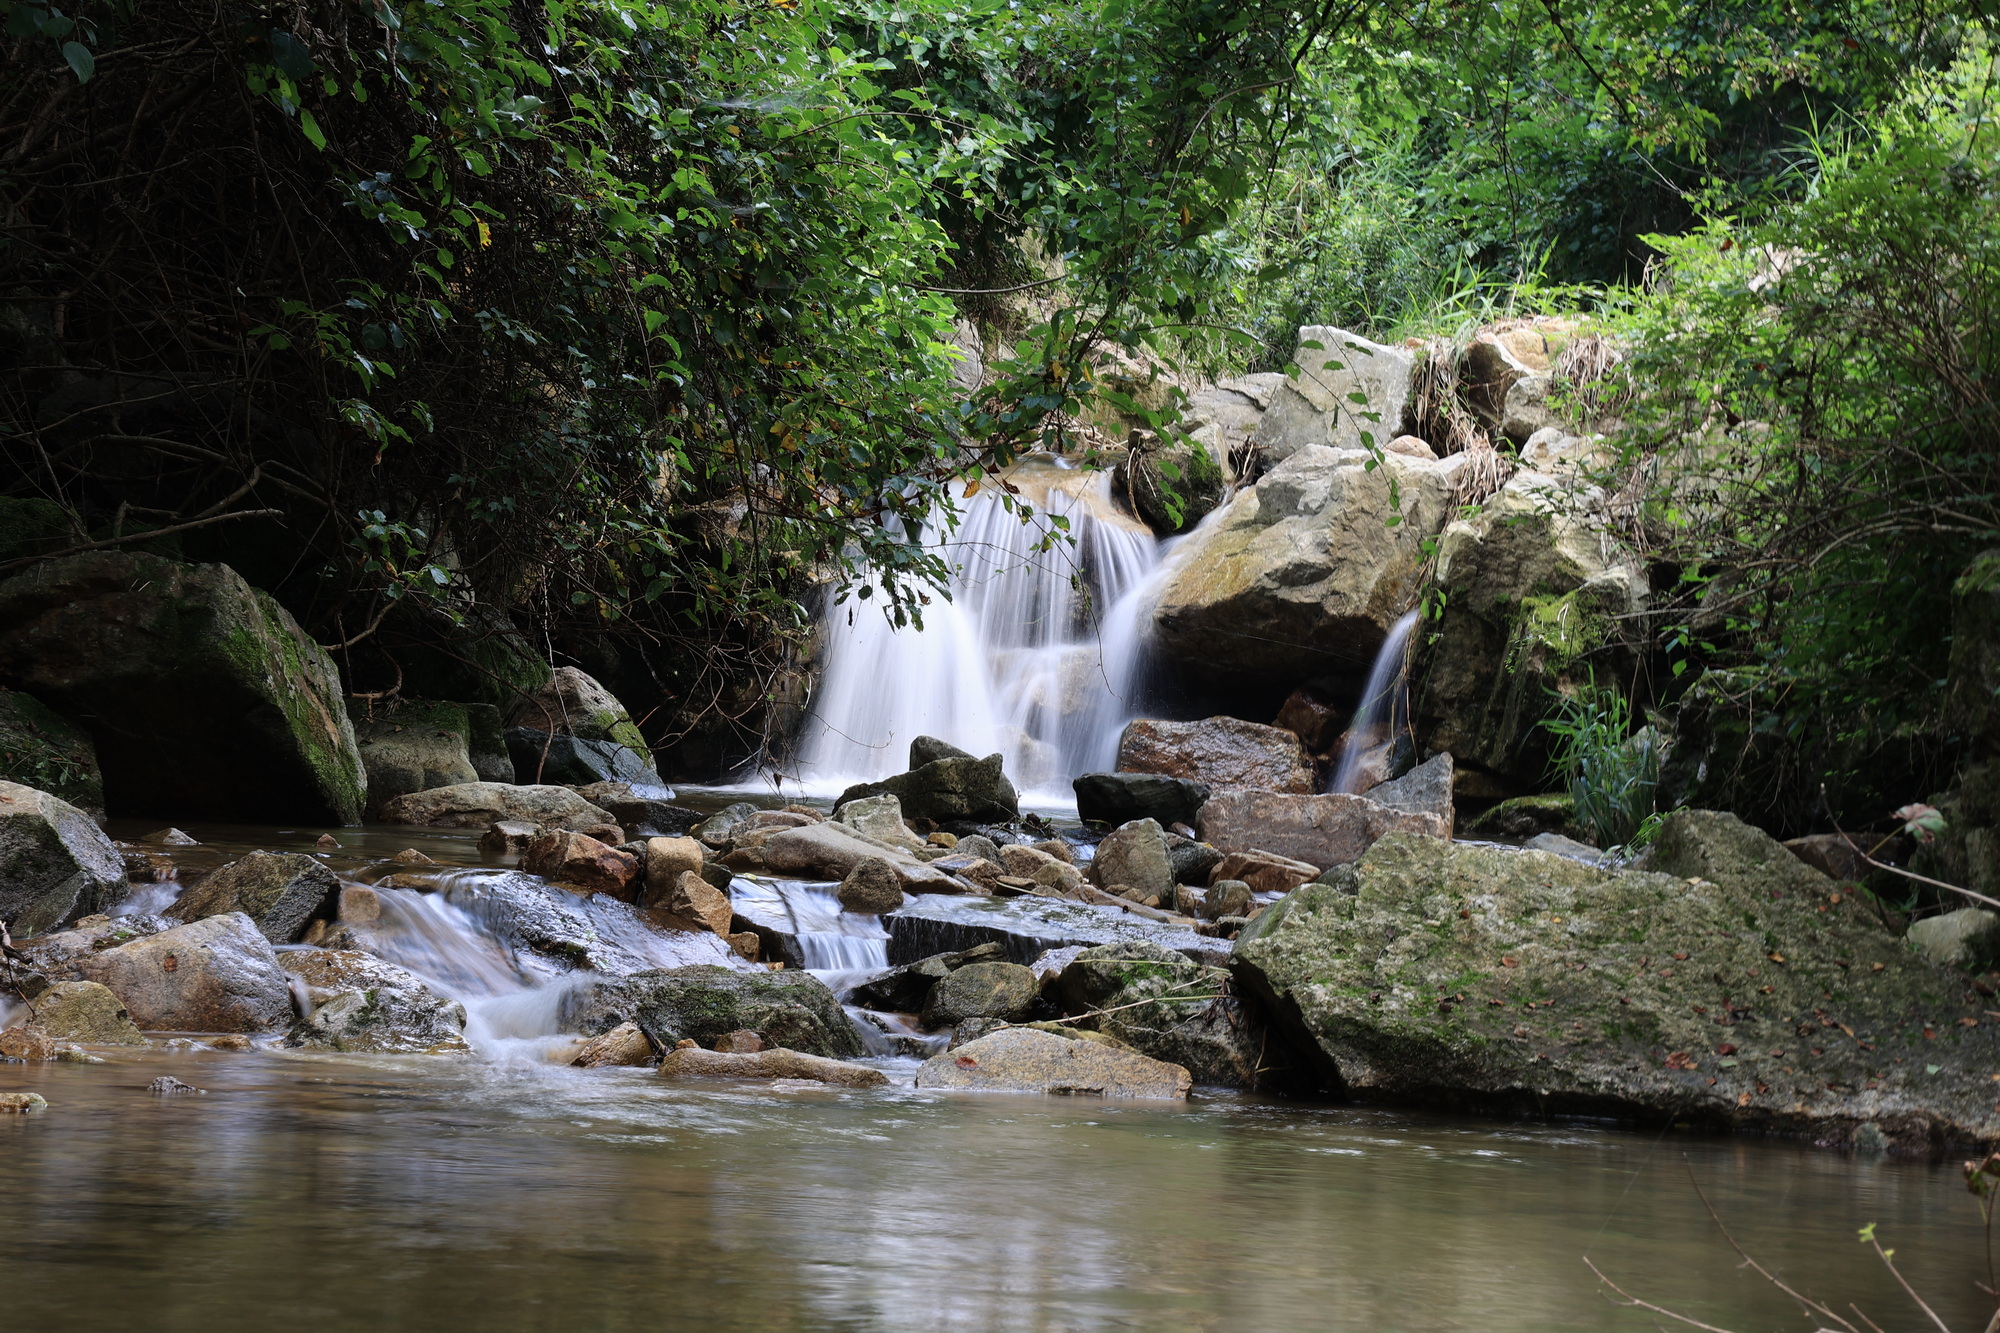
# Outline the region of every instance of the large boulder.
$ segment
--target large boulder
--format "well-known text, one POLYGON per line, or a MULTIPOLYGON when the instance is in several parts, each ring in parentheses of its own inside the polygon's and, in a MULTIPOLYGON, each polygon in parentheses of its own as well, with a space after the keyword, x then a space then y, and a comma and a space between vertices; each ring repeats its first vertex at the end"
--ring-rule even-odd
POLYGON ((1403 776, 1371 787, 1366 793, 1367 798, 1377 804, 1409 813, 1428 813, 1440 817, 1448 829, 1453 825, 1455 814, 1453 787, 1454 763, 1450 753, 1438 753, 1403 776))
POLYGON ((1223 467, 1207 443, 1182 438, 1171 443, 1150 439, 1129 449, 1114 468, 1113 493, 1126 499, 1135 514, 1158 535, 1169 536, 1188 531, 1219 506, 1227 494, 1228 480, 1223 467))
POLYGON ((1160 648, 1196 677, 1213 684, 1240 687, 1245 679, 1288 687, 1300 678, 1329 674, 1362 675, 1415 594, 1429 542, 1446 523, 1462 456, 1440 462, 1391 453, 1379 461, 1363 451, 1304 447, 1252 486, 1238 492, 1222 516, 1188 539, 1173 555, 1153 613, 1160 648))
POLYGON ((1866 1121, 1908 1146, 2000 1139, 1989 1073, 2000 1064, 2000 1026, 1987 1022, 1963 978, 1915 954, 1883 930, 1868 907, 1732 816, 1684 811, 1668 816, 1651 870, 1600 868, 1553 855, 1392 834, 1328 882, 1306 885, 1253 921, 1236 942, 1237 977, 1318 1046, 1326 1085, 1361 1100, 1501 1111, 1614 1115, 1845 1137, 1866 1121))
POLYGON ((601 783, 636 784, 659 789, 665 784, 646 753, 612 741, 588 739, 514 726, 505 732, 507 750, 516 775, 531 782, 580 786, 601 783))
POLYGON ((1190 392, 1182 412, 1182 427, 1195 439, 1205 444, 1226 467, 1248 452, 1247 445, 1279 391, 1286 386, 1287 376, 1276 372, 1265 372, 1222 380, 1190 392))
POLYGON ((521 822, 580 831, 616 823, 610 813, 565 787, 549 785, 515 786, 476 781, 399 796, 385 804, 379 816, 382 823, 436 827, 483 828, 497 822, 521 822))
POLYGON ((1204 805, 1198 827, 1203 841, 1224 853, 1265 852, 1309 864, 1323 870, 1357 860, 1379 839, 1392 832, 1408 832, 1445 840, 1451 836, 1451 820, 1431 812, 1400 810, 1379 804, 1367 797, 1336 793, 1303 796, 1259 791, 1223 792, 1204 805))
POLYGON ((1018 795, 1003 771, 1003 756, 997 752, 980 760, 960 754, 937 758, 886 780, 849 787, 835 802, 836 812, 853 801, 884 795, 896 795, 905 817, 943 822, 1003 823, 1019 819, 1018 795))
POLYGON ((1149 818, 1126 823, 1106 836, 1097 848, 1089 869, 1089 879, 1099 887, 1108 890, 1121 888, 1138 890, 1141 895, 1170 899, 1175 881, 1166 835, 1157 822, 1149 818))
POLYGON ((77 960, 76 971, 114 991, 140 1029, 149 1030, 256 1033, 287 1025, 293 1016, 290 986, 273 946, 246 914, 234 912, 207 918, 141 938, 77 960))
POLYGON ((52 984, 31 1000, 32 1023, 56 1040, 102 1045, 144 1046, 146 1040, 117 996, 104 985, 87 981, 69 981, 52 984))
POLYGON ((1289 1060, 1273 1045, 1261 1016, 1231 993, 1229 972, 1148 943, 1129 943, 1082 950, 1056 977, 1050 990, 1065 1014, 1078 1018, 1077 1027, 1110 1035, 1143 1055, 1186 1068, 1197 1083, 1244 1087, 1269 1086, 1289 1060))
POLYGON ((950 971, 930 988, 922 1009, 922 1026, 933 1029, 976 1019, 1016 1020, 1027 1017, 1039 995, 1039 982, 1027 966, 1003 961, 970 963, 950 971))
MULTIPOLYGON (((471 758, 472 721, 465 706, 456 704, 410 702, 370 709, 355 705, 350 716, 368 778, 368 805, 373 813, 388 801, 408 793, 481 781, 484 776, 471 758)), ((512 764, 508 765, 508 781, 512 776, 512 764)))
POLYGON ((1548 399, 1553 383, 1554 360, 1568 341, 1574 327, 1564 320, 1549 319, 1508 321, 1479 331, 1466 349, 1461 370, 1461 393, 1478 422, 1520 446, 1536 433, 1561 423, 1548 399))
POLYGON ((112 904, 123 891, 126 878, 122 856, 115 845, 86 813, 46 792, 9 782, 0 782, 0 918, 15 936, 23 938, 47 932, 77 916, 90 914, 112 904))
POLYGON ((1418 353, 1408 348, 1383 345, 1331 326, 1301 326, 1294 361, 1299 371, 1274 392, 1252 439, 1265 466, 1278 465, 1308 448, 1328 445, 1346 449, 1383 446, 1406 430, 1410 422, 1412 381, 1418 353))
POLYGON ((643 793, 625 782, 605 781, 578 786, 577 794, 593 804, 609 812, 620 826, 630 833, 642 836, 679 836, 688 833, 707 819, 702 811, 673 804, 657 795, 658 789, 649 787, 643 793))
POLYGON ((1156 774, 1177 778, 1217 791, 1253 789, 1304 793, 1314 790, 1313 770, 1295 732, 1225 716, 1218 716, 1199 721, 1181 722, 1140 719, 1129 723, 1120 735, 1116 763, 1122 772, 1156 774))
POLYGON ((594 979, 565 995, 560 1019, 565 1027, 595 1036, 631 1020, 669 1049, 684 1039, 713 1044, 717 1037, 741 1030, 755 1031, 766 1043, 835 1059, 863 1053, 859 1036, 825 983, 805 972, 733 971, 711 965, 640 972, 623 978, 594 979))
POLYGON ((832 881, 844 880, 860 863, 878 858, 893 867, 906 891, 950 893, 961 891, 948 875, 917 860, 912 853, 900 847, 867 838, 847 826, 836 823, 822 823, 778 830, 755 849, 765 869, 777 874, 832 881))
POLYGON ((1208 799, 1211 790, 1205 783, 1153 773, 1094 773, 1074 778, 1073 783, 1080 820, 1117 825, 1136 819, 1151 818, 1168 827, 1176 823, 1192 825, 1202 803, 1208 799))
POLYGON ((182 893, 166 912, 186 922, 233 912, 245 913, 274 945, 296 942, 308 922, 316 916, 331 915, 340 891, 340 881, 326 865, 310 855, 255 851, 208 874, 182 893))
POLYGON ((918 1088, 1174 1099, 1185 1098, 1193 1080, 1185 1068, 1100 1044, 1030 1028, 1004 1028, 927 1060, 919 1069, 914 1082, 918 1088))
POLYGON ((606 741, 644 755, 648 746, 623 704, 598 681, 575 667, 556 668, 550 681, 518 700, 507 717, 507 726, 570 736, 589 741, 606 741))
POLYGON ((304 949, 280 954, 281 967, 301 984, 311 1004, 311 1012, 294 1024, 284 1040, 287 1046, 357 1053, 404 1053, 453 1054, 471 1051, 463 1035, 467 1016, 461 1004, 436 994, 421 978, 406 969, 358 950, 304 949))
POLYGON ((966 951, 988 943, 1000 945, 1007 960, 1027 964, 1056 949, 1145 940, 1201 960, 1219 963, 1229 957, 1230 942, 1195 933, 1192 923, 1141 916, 1110 905, 1035 895, 1001 898, 925 894, 911 899, 898 911, 881 919, 890 932, 887 954, 892 965, 913 962, 936 954, 966 951))
POLYGON ((224 565, 190 565, 132 552, 96 552, 40 564, 0 583, 0 682, 27 691, 88 729, 95 740, 109 805, 121 814, 203 815, 243 822, 358 823, 365 805, 366 777, 333 661, 275 600, 224 565))
POLYGON ((1436 578, 1444 593, 1442 616, 1430 627, 1412 700, 1418 734, 1429 752, 1449 751, 1457 761, 1496 775, 1522 789, 1542 781, 1549 764, 1549 735, 1540 727, 1557 689, 1582 681, 1594 670, 1602 678, 1623 659, 1619 624, 1644 608, 1648 590, 1643 570, 1620 557, 1610 535, 1567 493, 1539 474, 1519 473, 1470 519, 1452 522, 1439 541, 1436 578))
POLYGON ((0 780, 43 790, 101 819, 105 811, 103 785, 94 745, 88 733, 27 694, 0 688, 0 780))

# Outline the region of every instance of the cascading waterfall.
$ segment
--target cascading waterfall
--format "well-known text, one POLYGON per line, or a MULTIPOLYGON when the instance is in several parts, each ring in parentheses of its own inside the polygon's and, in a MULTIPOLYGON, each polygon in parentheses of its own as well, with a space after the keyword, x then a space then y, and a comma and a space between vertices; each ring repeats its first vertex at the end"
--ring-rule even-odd
POLYGON ((1109 474, 1079 472, 1050 460, 1015 471, 1009 478, 1038 513, 1026 523, 989 490, 966 502, 957 531, 933 538, 952 565, 951 598, 926 608, 924 629, 896 629, 868 602, 829 605, 826 667, 800 755, 800 776, 807 790, 830 791, 904 771, 911 739, 934 734, 978 755, 1002 752, 1008 772, 1023 793, 1064 803, 1071 776, 1111 766, 1119 731, 1132 714, 1141 672, 1150 579, 1160 562, 1160 545, 1150 531, 1118 510, 1111 499, 1109 474), (1075 541, 1037 550, 1051 530, 1046 515, 1065 517, 1075 541))
POLYGON ((1327 790, 1337 793, 1354 793, 1363 774, 1367 756, 1392 742, 1408 721, 1407 656, 1410 637, 1422 614, 1413 610, 1399 619, 1391 629, 1373 663, 1359 707, 1352 722, 1342 738, 1338 765, 1327 790))

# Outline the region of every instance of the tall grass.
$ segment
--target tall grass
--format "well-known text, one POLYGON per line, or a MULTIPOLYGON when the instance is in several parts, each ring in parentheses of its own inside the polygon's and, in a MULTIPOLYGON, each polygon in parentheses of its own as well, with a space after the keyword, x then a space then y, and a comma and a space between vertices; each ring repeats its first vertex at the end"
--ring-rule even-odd
POLYGON ((1554 715, 1540 723, 1555 739, 1553 765, 1573 798, 1575 820, 1601 848, 1634 847, 1649 841, 1657 820, 1655 803, 1660 759, 1658 737, 1650 726, 1634 731, 1632 706, 1623 691, 1599 685, 1593 678, 1570 695, 1558 694, 1554 715))

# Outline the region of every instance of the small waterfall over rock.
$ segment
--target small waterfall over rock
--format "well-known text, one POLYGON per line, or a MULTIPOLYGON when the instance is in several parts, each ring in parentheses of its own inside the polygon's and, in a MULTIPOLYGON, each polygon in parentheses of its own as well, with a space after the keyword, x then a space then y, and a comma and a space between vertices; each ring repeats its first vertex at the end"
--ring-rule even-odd
POLYGON ((1119 731, 1132 714, 1141 672, 1150 579, 1160 562, 1160 544, 1148 529, 1115 507, 1108 474, 1083 472, 1046 459, 1013 471, 1007 479, 1036 512, 1027 523, 1004 505, 998 489, 983 490, 966 504, 957 530, 923 539, 938 543, 954 568, 950 601, 932 600, 922 630, 896 628, 868 601, 829 606, 825 670, 800 752, 799 772, 807 789, 834 791, 850 783, 880 779, 905 770, 909 741, 924 733, 939 736, 977 755, 1003 752, 1008 773, 1022 793, 1067 802, 1070 777, 1111 766, 1119 731), (1050 514, 1066 519, 1075 542, 1050 541, 1050 514))
POLYGON ((1414 610, 1401 617, 1390 630, 1373 663, 1357 712, 1342 739, 1337 767, 1328 789, 1332 793, 1351 793, 1385 779, 1388 752, 1408 722, 1407 659, 1410 638, 1422 614, 1414 610), (1381 773, 1371 773, 1371 757, 1380 760, 1381 773))

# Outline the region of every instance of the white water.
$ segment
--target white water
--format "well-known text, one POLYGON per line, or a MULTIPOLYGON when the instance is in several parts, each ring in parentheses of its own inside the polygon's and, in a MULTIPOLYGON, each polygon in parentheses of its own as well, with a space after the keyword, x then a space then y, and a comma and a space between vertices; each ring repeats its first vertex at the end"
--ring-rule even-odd
POLYGON ((1087 474, 1048 463, 1015 472, 1012 478, 1037 513, 1028 523, 1004 507, 996 490, 985 490, 966 503, 956 532, 923 537, 939 546, 954 568, 950 601, 933 599, 922 630, 893 628, 873 603, 854 601, 828 606, 826 666, 800 752, 799 777, 804 790, 823 793, 905 771, 910 740, 928 733, 979 756, 1001 751, 1010 779, 1029 798, 1066 804, 1072 776, 1111 767, 1119 732, 1134 712, 1141 672, 1151 580, 1160 560, 1160 544, 1149 531, 1117 510, 1110 497, 1108 473, 1087 474), (1074 544, 1057 539, 1046 551, 1035 550, 1050 534, 1049 514, 1067 518, 1074 544))
POLYGON ((1407 658, 1411 635, 1420 618, 1420 612, 1412 611, 1400 618, 1391 629, 1373 663, 1358 710, 1341 743, 1339 761, 1328 791, 1347 794, 1355 791, 1362 774, 1364 761, 1371 751, 1392 743, 1399 731, 1408 725, 1407 658))

